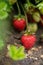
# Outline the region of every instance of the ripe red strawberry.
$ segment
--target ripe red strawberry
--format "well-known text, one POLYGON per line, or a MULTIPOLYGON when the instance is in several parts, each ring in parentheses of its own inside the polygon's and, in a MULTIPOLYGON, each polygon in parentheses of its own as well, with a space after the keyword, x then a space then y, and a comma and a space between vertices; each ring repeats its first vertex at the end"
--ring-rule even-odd
POLYGON ((26 49, 28 49, 32 48, 32 45, 33 47, 36 41, 36 36, 34 35, 23 35, 21 38, 21 42, 26 49))
POLYGON ((24 30, 26 26, 26 22, 24 18, 20 17, 17 18, 13 20, 13 25, 16 30, 20 31, 24 30))

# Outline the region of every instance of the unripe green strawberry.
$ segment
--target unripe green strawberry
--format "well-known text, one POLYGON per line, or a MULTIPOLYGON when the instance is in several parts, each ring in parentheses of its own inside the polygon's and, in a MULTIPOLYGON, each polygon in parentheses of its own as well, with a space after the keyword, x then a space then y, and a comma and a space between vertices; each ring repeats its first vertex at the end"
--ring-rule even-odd
POLYGON ((36 23, 31 23, 30 22, 29 27, 31 33, 35 33, 38 29, 38 27, 36 23))
POLYGON ((38 12, 34 12, 33 14, 33 18, 35 21, 36 22, 40 22, 40 13, 38 12))

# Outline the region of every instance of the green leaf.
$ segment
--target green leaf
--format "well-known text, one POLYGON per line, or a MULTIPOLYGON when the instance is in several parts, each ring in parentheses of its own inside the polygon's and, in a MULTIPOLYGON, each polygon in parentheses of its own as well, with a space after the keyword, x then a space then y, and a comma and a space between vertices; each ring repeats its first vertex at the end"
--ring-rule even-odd
POLYGON ((42 2, 40 3, 36 6, 39 10, 42 8, 43 8, 43 2, 42 2))
POLYGON ((17 53, 18 59, 22 59, 25 58, 24 49, 24 47, 22 46, 19 48, 18 49, 17 53))
POLYGON ((1 1, 0 4, 0 19, 2 20, 7 18, 9 14, 7 13, 10 12, 11 12, 11 5, 10 5, 6 2, 5 1, 1 1))
POLYGON ((8 5, 6 10, 7 12, 11 12, 11 7, 13 6, 8 5))
POLYGON ((1 19, 6 19, 8 17, 8 13, 5 11, 0 11, 0 19, 3 20, 1 19))
POLYGON ((13 46, 8 46, 8 51, 9 49, 10 58, 12 55, 12 58, 15 54, 16 56, 17 50, 16 52, 17 48, 16 47, 12 45, 13 46))
POLYGON ((38 3, 42 0, 35 0, 35 3, 38 3))
POLYGON ((8 5, 4 2, 0 2, 0 10, 6 10, 7 6, 8 5))
POLYGON ((22 47, 18 48, 17 47, 13 45, 9 45, 8 48, 8 53, 10 57, 14 60, 21 60, 25 58, 24 47, 20 46, 22 47))

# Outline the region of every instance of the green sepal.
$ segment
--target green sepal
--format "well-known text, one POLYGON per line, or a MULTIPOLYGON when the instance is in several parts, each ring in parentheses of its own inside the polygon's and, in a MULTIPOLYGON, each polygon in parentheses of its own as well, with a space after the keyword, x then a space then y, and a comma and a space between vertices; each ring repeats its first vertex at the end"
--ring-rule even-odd
POLYGON ((15 19, 25 19, 25 16, 20 14, 19 15, 15 15, 14 18, 15 19))

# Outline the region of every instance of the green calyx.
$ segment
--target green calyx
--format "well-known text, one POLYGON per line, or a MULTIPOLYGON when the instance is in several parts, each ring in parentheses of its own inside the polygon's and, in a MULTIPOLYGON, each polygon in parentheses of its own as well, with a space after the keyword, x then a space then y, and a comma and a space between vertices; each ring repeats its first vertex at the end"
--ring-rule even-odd
POLYGON ((31 33, 30 29, 28 27, 28 31, 26 28, 26 32, 25 30, 24 35, 30 35, 34 33, 31 33))
POLYGON ((12 45, 8 45, 7 49, 8 47, 8 51, 9 57, 13 59, 14 60, 21 60, 25 58, 24 47, 22 46, 18 48, 16 46, 12 45))
POLYGON ((18 20, 22 19, 26 19, 24 18, 26 17, 20 14, 18 15, 16 15, 15 14, 14 19, 18 19, 18 20))

